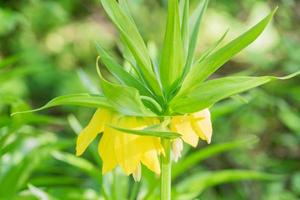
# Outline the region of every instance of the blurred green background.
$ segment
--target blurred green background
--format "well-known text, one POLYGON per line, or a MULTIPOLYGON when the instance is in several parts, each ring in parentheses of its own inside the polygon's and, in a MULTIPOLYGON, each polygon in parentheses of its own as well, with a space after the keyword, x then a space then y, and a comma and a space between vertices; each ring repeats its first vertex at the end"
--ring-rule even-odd
MULTIPOLYGON (((76 136, 89 120, 94 110, 85 108, 71 107, 59 107, 38 113, 19 115, 10 118, 11 112, 38 107, 59 95, 83 92, 98 93, 100 89, 95 70, 96 51, 93 43, 97 41, 121 59, 121 48, 117 33, 102 9, 98 0, 63 0, 57 1, 49 0, 0 1, 0 200, 19 199, 93 200, 100 199, 158 199, 159 179, 144 168, 142 183, 134 184, 132 177, 125 177, 119 170, 102 177, 101 172, 101 161, 97 154, 97 141, 92 145, 82 158, 74 157, 76 136)), ((184 157, 173 166, 173 199, 187 200, 191 199, 254 200, 295 200, 300 198, 300 76, 287 81, 275 82, 249 92, 240 97, 233 97, 212 108, 214 132, 212 145, 208 145, 202 142, 196 150, 185 147, 184 157)), ((218 71, 217 76, 223 76, 229 73, 264 75, 284 75, 300 70, 300 2, 296 0, 242 0, 211 0, 202 28, 198 46, 199 55, 217 40, 229 27, 228 41, 244 31, 268 13, 273 7, 280 6, 272 24, 257 41, 218 71)), ((164 32, 166 9, 165 1, 128 0, 135 20, 145 40, 160 46, 164 32)), ((191 0, 191 6, 198 0, 191 0)))

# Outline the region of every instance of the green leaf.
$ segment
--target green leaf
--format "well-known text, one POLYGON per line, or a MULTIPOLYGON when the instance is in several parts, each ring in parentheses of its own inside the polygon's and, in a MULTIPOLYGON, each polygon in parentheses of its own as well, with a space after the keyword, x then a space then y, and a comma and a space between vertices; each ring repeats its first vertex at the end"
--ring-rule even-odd
POLYGON ((36 198, 44 200, 54 200, 55 198, 48 194, 46 192, 39 188, 34 186, 35 185, 29 184, 28 183, 28 188, 31 194, 32 193, 36 198))
POLYGON ((189 38, 189 0, 181 0, 180 3, 181 19, 181 36, 183 44, 184 50, 184 52, 185 56, 186 56, 188 52, 189 38))
POLYGON ((34 112, 38 111, 57 106, 70 105, 88 107, 98 108, 101 107, 112 108, 112 107, 109 103, 105 97, 99 95, 85 94, 73 94, 69 95, 66 95, 57 97, 48 102, 47 104, 37 109, 25 111, 17 112, 13 113, 12 115, 27 113, 34 112))
POLYGON ((140 130, 129 129, 118 127, 111 125, 107 124, 111 127, 119 131, 124 132, 130 134, 145 136, 152 136, 164 138, 169 139, 173 139, 177 138, 181 136, 179 133, 174 132, 164 131, 158 130, 152 127, 147 128, 140 130))
POLYGON ((130 9, 128 3, 128 1, 126 0, 120 0, 118 1, 121 9, 126 13, 129 18, 130 19, 131 19, 134 24, 134 21, 130 13, 130 9))
POLYGON ((66 163, 72 166, 77 168, 87 174, 92 177, 96 177, 100 179, 101 181, 101 173, 99 173, 99 169, 93 164, 87 160, 83 159, 84 158, 77 157, 72 154, 62 152, 58 151, 54 151, 52 154, 53 157, 58 160, 66 163))
POLYGON ((210 80, 206 82, 198 84, 193 90, 187 91, 179 96, 175 97, 170 104, 171 109, 176 112, 181 113, 192 113, 209 107, 221 100, 231 96, 259 86, 264 84, 272 80, 281 79, 286 79, 290 78, 299 74, 299 71, 289 76, 280 78, 276 77, 269 76, 255 77, 244 76, 228 77, 218 79, 210 80))
POLYGON ((180 26, 179 8, 177 0, 168 0, 168 14, 166 30, 161 58, 159 66, 160 78, 162 85, 164 88, 166 93, 168 93, 173 84, 180 78, 183 70, 183 51, 180 26))
POLYGON ((100 78, 100 83, 103 93, 112 107, 117 111, 125 115, 132 116, 155 116, 155 114, 150 111, 147 107, 145 107, 141 100, 141 96, 136 88, 127 86, 109 82, 109 81, 105 80, 101 73, 99 68, 98 65, 98 58, 97 61, 97 71, 100 78))
POLYGON ((282 176, 261 172, 250 170, 224 170, 220 171, 204 172, 193 174, 182 181, 176 185, 174 189, 177 193, 176 197, 179 199, 194 199, 206 189, 218 185, 231 182, 243 181, 252 180, 257 180, 274 181, 282 178, 282 176))
POLYGON ((161 94, 160 87, 155 77, 152 66, 151 60, 149 55, 145 44, 137 28, 132 19, 127 12, 121 9, 119 4, 114 0, 101 0, 102 5, 108 15, 120 32, 123 40, 125 44, 131 52, 135 59, 139 67, 140 72, 145 80, 158 95, 161 94))
POLYGON ((207 8, 209 1, 210 0, 203 0, 203 2, 199 4, 196 10, 195 11, 195 18, 196 20, 194 26, 192 27, 191 36, 189 44, 189 46, 187 58, 184 70, 184 74, 186 74, 190 69, 193 63, 195 54, 196 46, 198 42, 198 38, 201 22, 204 14, 207 8))
POLYGON ((222 42, 225 38, 228 33, 229 29, 228 29, 215 44, 206 50, 196 62, 197 63, 199 63, 205 59, 219 47, 222 42))
POLYGON ((49 108, 57 106, 71 105, 75 106, 79 106, 95 108, 104 107, 108 108, 112 108, 112 106, 110 105, 105 97, 98 95, 88 94, 82 93, 80 94, 73 94, 61 96, 55 98, 50 101, 45 105, 37 109, 31 110, 23 111, 12 113, 12 115, 27 113, 40 111, 49 108))
POLYGON ((134 88, 138 89, 141 95, 153 96, 149 90, 138 80, 132 75, 126 71, 125 72, 124 68, 115 61, 98 43, 96 46, 96 47, 102 61, 105 65, 111 74, 112 73, 121 83, 134 88))
POLYGON ((188 155, 187 157, 180 160, 173 167, 172 179, 174 179, 183 174, 189 169, 197 165, 204 160, 214 156, 218 154, 226 152, 231 150, 250 147, 257 143, 259 139, 255 136, 250 136, 246 138, 230 142, 223 143, 211 145, 205 148, 188 155))
POLYGON ((206 59, 199 63, 196 63, 187 75, 184 81, 182 86, 181 91, 185 92, 184 91, 193 87, 200 82, 202 82, 206 79, 225 63, 238 53, 245 48, 255 40, 263 31, 269 23, 273 16, 276 10, 276 9, 267 16, 256 25, 246 32, 223 47, 206 58, 206 59))

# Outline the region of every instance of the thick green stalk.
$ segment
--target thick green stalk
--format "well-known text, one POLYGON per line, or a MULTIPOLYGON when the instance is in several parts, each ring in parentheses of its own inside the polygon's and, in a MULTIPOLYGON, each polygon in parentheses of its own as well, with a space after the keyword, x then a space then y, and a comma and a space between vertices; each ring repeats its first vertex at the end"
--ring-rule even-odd
POLYGON ((171 200, 171 166, 172 162, 171 157, 171 141, 168 139, 162 139, 162 143, 165 151, 165 156, 162 156, 161 159, 161 168, 162 172, 161 177, 161 200, 171 200))

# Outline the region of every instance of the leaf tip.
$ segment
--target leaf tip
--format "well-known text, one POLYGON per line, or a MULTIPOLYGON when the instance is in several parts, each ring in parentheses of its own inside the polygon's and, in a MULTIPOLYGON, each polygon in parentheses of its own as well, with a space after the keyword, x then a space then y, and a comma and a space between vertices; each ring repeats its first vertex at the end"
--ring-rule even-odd
POLYGON ((35 109, 37 110, 32 110, 20 111, 14 112, 10 114, 11 117, 21 114, 26 114, 34 112, 41 110, 42 109, 35 109))
POLYGON ((279 6, 276 6, 273 11, 273 14, 275 14, 279 8, 279 6))
POLYGON ((293 78, 299 75, 300 74, 300 70, 296 72, 286 76, 281 77, 277 77, 277 79, 281 80, 285 80, 293 78))
POLYGON ((279 8, 277 5, 269 15, 269 18, 272 19, 276 13, 279 8))

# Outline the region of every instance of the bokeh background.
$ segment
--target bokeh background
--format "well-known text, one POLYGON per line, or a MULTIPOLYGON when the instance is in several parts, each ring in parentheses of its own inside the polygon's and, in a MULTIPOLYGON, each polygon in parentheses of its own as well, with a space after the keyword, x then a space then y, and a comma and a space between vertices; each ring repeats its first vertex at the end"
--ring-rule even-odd
MULTIPOLYGON (((2 0, 0 4, 0 200, 19 199, 93 200, 100 199, 157 199, 159 180, 144 168, 142 183, 134 184, 131 177, 126 178, 119 169, 102 178, 101 171, 101 161, 97 154, 97 141, 81 159, 74 156, 76 135, 87 123, 93 113, 93 109, 74 107, 58 107, 41 112, 10 117, 11 112, 38 107, 57 96, 73 93, 100 93, 99 83, 95 71, 95 61, 97 54, 94 43, 99 42, 112 53, 121 60, 121 47, 116 30, 109 21, 98 0, 22 0, 2 0)), ((287 81, 275 82, 219 103, 212 109, 214 129, 213 143, 209 146, 202 142, 197 149, 185 148, 184 157, 178 163, 174 164, 173 199, 187 200, 191 199, 254 200, 295 200, 300 198, 300 76, 287 81)), ((278 5, 279 9, 272 23, 259 39, 222 68, 215 76, 222 76, 232 73, 262 75, 284 75, 300 70, 300 2, 296 0, 211 0, 201 31, 198 47, 198 55, 215 42, 229 29, 229 33, 225 40, 228 41, 247 29, 278 5)), ((164 0, 128 0, 132 14, 143 36, 150 46, 154 44, 161 45, 164 32, 166 5, 164 0)), ((199 0, 191 0, 192 7, 199 0)))

